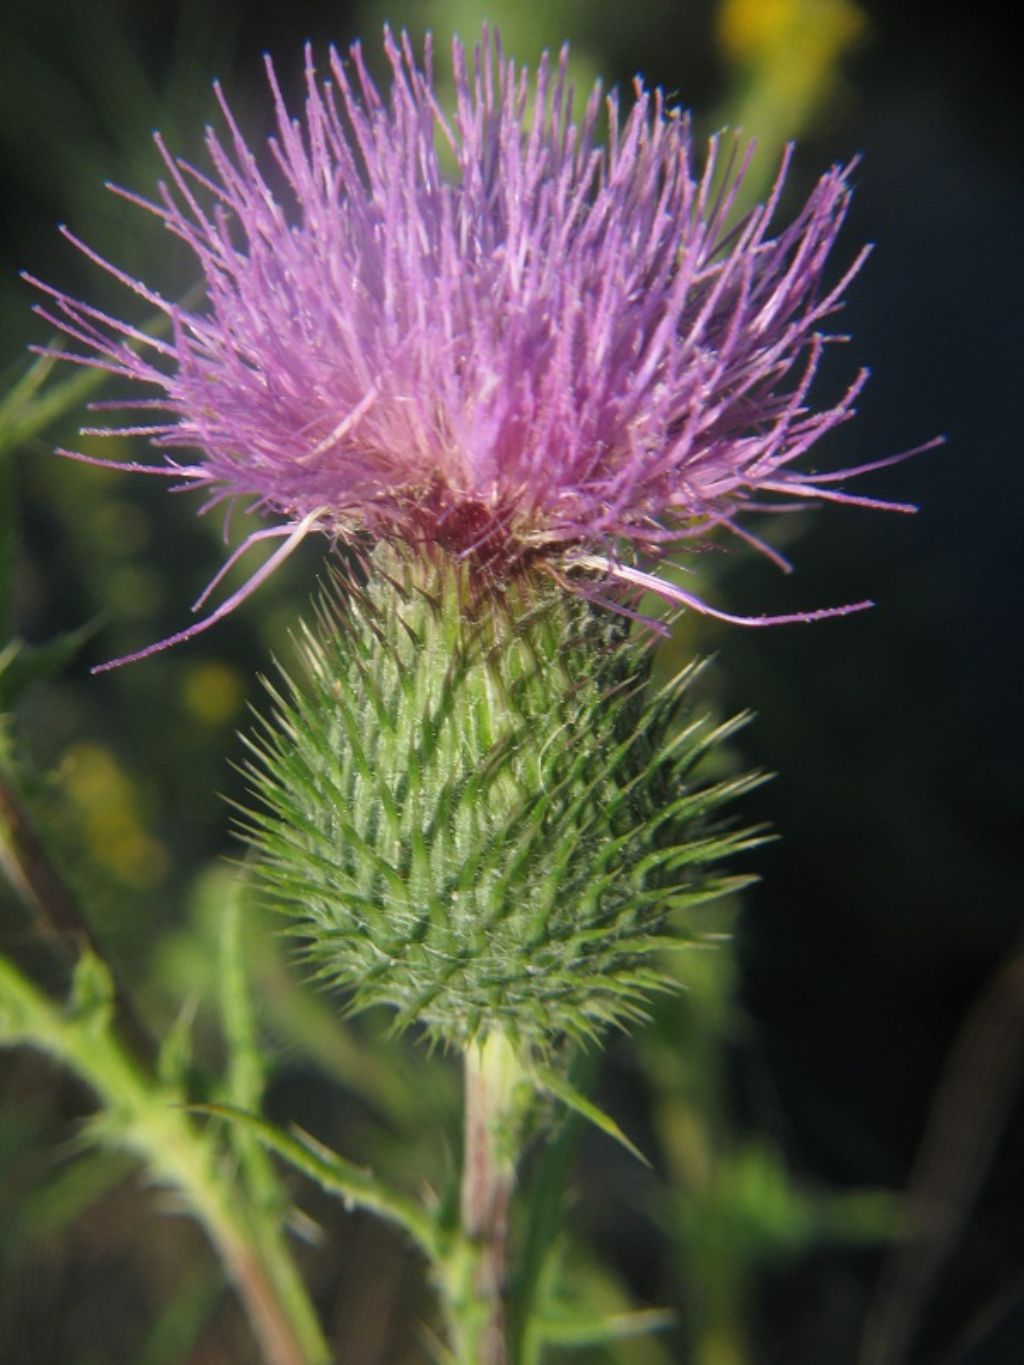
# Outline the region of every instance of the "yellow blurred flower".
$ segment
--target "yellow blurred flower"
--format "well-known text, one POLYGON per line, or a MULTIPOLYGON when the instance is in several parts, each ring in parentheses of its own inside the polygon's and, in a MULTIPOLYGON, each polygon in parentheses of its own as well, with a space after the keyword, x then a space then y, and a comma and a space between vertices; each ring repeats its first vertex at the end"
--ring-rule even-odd
POLYGON ((836 92, 841 59, 867 33, 868 19, 853 0, 721 0, 716 15, 717 40, 722 54, 736 70, 736 87, 723 121, 758 138, 758 168, 767 168, 775 163, 782 144, 806 132, 836 92))
POLYGON ((227 723, 237 714, 243 702, 245 689, 241 678, 237 671, 222 662, 206 661, 193 666, 185 674, 183 685, 183 700, 185 708, 196 719, 209 726, 219 726, 227 723))
POLYGON ((831 69, 847 47, 865 32, 866 18, 852 0, 722 0, 717 13, 718 42, 726 56, 737 62, 757 65, 804 67, 811 75, 831 69))
POLYGON ((125 884, 137 890, 151 889, 163 880, 168 870, 168 856, 165 846, 147 831, 139 818, 140 796, 136 785, 107 747, 92 743, 80 743, 68 750, 62 769, 62 781, 69 800, 76 809, 90 854, 97 864, 125 884))

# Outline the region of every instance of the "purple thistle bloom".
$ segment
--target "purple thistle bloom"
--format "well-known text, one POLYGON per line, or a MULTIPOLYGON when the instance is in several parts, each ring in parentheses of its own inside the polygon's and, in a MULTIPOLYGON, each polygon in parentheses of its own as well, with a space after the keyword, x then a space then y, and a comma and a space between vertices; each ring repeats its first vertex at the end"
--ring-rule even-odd
POLYGON ((545 568, 580 591, 653 588, 671 601, 755 625, 844 613, 868 603, 785 617, 733 618, 635 565, 724 526, 784 561, 739 524, 742 514, 780 496, 787 507, 806 499, 906 508, 838 490, 838 479, 892 462, 883 460, 839 473, 803 473, 793 466, 819 438, 852 415, 863 371, 836 405, 815 411, 807 396, 827 338, 821 331, 865 252, 830 289, 823 283, 828 259, 848 206, 850 167, 828 170, 789 226, 773 229, 788 153, 767 202, 734 226, 730 219, 744 171, 712 141, 697 167, 688 121, 637 82, 634 106, 621 120, 616 97, 594 89, 580 123, 573 124, 564 50, 556 68, 544 57, 534 78, 507 60, 488 32, 470 64, 461 42, 452 43, 457 107, 448 118, 434 96, 429 39, 421 69, 408 40, 384 33, 393 84, 386 99, 371 80, 357 44, 348 70, 332 50, 332 81, 319 82, 307 51, 305 118, 291 119, 267 60, 278 124, 262 171, 217 88, 228 135, 207 130, 208 174, 159 147, 170 175, 156 202, 115 191, 153 213, 195 252, 204 275, 207 302, 195 311, 167 301, 66 233, 83 251, 170 320, 170 339, 158 339, 34 280, 54 301, 42 314, 82 348, 66 357, 153 386, 156 397, 98 407, 144 409, 147 421, 90 433, 146 435, 166 454, 163 466, 137 466, 207 490, 209 506, 240 495, 277 520, 236 550, 219 576, 257 539, 283 541, 252 579, 211 615, 151 650, 197 633, 236 605, 313 529, 341 539, 363 531, 471 556, 498 574, 529 565, 545 568))

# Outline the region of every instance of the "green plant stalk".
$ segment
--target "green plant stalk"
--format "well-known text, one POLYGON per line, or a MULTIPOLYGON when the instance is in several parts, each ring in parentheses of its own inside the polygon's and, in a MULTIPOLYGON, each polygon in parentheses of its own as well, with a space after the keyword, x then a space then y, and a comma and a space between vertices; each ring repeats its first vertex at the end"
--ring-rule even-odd
MULTIPOLYGON (((528 1188, 524 1191, 521 1246, 516 1262, 510 1297, 509 1350, 515 1365, 540 1365, 543 1342, 537 1310, 542 1294, 544 1276, 549 1267, 551 1254, 559 1239, 565 1202, 564 1194, 579 1129, 580 1112, 570 1109, 558 1132, 546 1142, 535 1163, 528 1188)), ((596 1052, 579 1050, 568 1073, 574 1083, 584 1082, 587 1089, 597 1069, 596 1052)))
MULTIPOLYGON (((518 1291, 535 1285, 509 1273, 509 1217, 519 1156, 540 1096, 549 1096, 631 1148, 622 1133, 564 1075, 566 1046, 643 1017, 647 999, 672 982, 659 962, 662 949, 701 937, 679 919, 736 887, 713 868, 721 859, 759 840, 716 824, 718 809, 757 779, 704 777, 704 758, 730 735, 738 722, 717 725, 694 707, 695 662, 664 684, 652 685, 650 648, 623 621, 525 571, 498 585, 471 563, 380 543, 360 563, 342 567, 296 640, 297 677, 267 685, 272 707, 248 742, 254 805, 243 812, 242 832, 254 850, 255 886, 284 914, 321 981, 344 992, 349 1012, 389 1007, 398 1032, 412 1025, 465 1058, 465 1142, 460 1207, 434 1221, 348 1162, 302 1136, 290 1137, 255 1117, 253 1092, 215 1109, 340 1196, 405 1226, 433 1263, 455 1365, 517 1365, 544 1340, 543 1307, 518 1291)), ((586 1340, 605 1339, 608 1324, 588 1323, 586 1340)))
MULTIPOLYGON (((227 1085, 230 1100, 241 1107, 259 1110, 265 1085, 264 1060, 259 1048, 246 969, 241 929, 242 911, 240 886, 224 906, 221 934, 221 1011, 224 1033, 229 1049, 227 1085)), ((259 1216, 254 1222, 253 1237, 278 1293, 289 1306, 289 1317, 302 1325, 302 1341, 322 1354, 326 1352, 306 1291, 287 1247, 281 1225, 282 1204, 280 1188, 268 1158, 253 1134, 234 1128, 231 1135, 240 1159, 240 1177, 259 1216)))
POLYGON ((523 1095, 529 1096, 533 1088, 514 1043, 502 1032, 494 1031, 468 1045, 465 1055, 464 1145, 459 1234, 441 1266, 441 1287, 456 1361, 461 1365, 507 1365, 510 1360, 508 1324, 509 1263, 508 1248, 509 1215, 523 1135, 523 1095))
POLYGON ((176 1190, 207 1233, 245 1307, 267 1365, 326 1365, 331 1358, 307 1297, 281 1241, 269 1236, 247 1207, 233 1178, 224 1170, 212 1135, 196 1127, 179 1098, 147 1076, 109 1031, 109 1010, 99 1009, 63 1014, 8 962, 0 958, 0 1035, 4 1042, 34 1046, 58 1059, 88 1084, 100 1100, 101 1112, 92 1124, 94 1135, 109 1144, 129 1149, 143 1160, 156 1181, 176 1190))

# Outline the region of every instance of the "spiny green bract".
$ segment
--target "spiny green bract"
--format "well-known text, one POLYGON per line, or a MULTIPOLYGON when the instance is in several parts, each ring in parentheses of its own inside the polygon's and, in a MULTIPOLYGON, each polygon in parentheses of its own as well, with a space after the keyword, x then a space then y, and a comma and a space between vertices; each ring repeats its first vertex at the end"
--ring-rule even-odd
POLYGON ((250 743, 257 807, 246 822, 245 835, 260 851, 261 877, 274 902, 298 916, 298 929, 323 977, 345 990, 354 1010, 382 1003, 395 1008, 399 1026, 417 1023, 442 1041, 459 1044, 497 1027, 542 1052, 563 1036, 582 1037, 641 1016, 645 997, 668 984, 653 955, 680 936, 669 927, 670 912, 699 904, 736 885, 736 879, 708 875, 707 866, 750 842, 750 837, 708 828, 708 814, 751 783, 749 777, 709 784, 692 778, 696 763, 733 728, 690 716, 687 692, 695 666, 649 697, 650 647, 624 639, 623 619, 537 579, 507 586, 502 597, 472 595, 467 570, 450 559, 377 549, 363 581, 347 580, 320 602, 315 627, 300 630, 303 679, 270 689, 274 708, 250 743))

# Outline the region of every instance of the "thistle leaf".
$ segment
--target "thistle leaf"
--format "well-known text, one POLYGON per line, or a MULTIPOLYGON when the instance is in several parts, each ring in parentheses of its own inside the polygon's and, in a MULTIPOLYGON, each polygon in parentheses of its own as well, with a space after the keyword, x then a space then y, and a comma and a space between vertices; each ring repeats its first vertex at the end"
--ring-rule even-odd
POLYGON ((156 1073, 159 1081, 169 1090, 174 1090, 184 1095, 189 1093, 193 1055, 193 1029, 195 1010, 194 1003, 189 1002, 181 1009, 162 1040, 157 1057, 156 1073))
POLYGON ((550 1067, 538 1066, 531 1069, 531 1075, 539 1089, 546 1092, 618 1143, 645 1166, 650 1167, 650 1163, 641 1151, 625 1134, 615 1120, 577 1090, 565 1076, 550 1067))
POLYGON ((114 981, 109 967, 93 951, 85 950, 76 963, 73 971, 69 1004, 69 1013, 76 1023, 88 1030, 94 1030, 98 1033, 106 1033, 112 1020, 115 995, 114 981))
POLYGON ((533 1325, 533 1330, 538 1339, 549 1345, 568 1349, 603 1345, 671 1328, 678 1322, 677 1315, 670 1310, 660 1309, 643 1309, 597 1316, 583 1308, 542 1316, 533 1325))
POLYGON ((97 623, 93 622, 74 630, 63 633, 40 645, 30 645, 17 638, 10 640, 0 652, 0 711, 10 711, 31 686, 58 675, 68 667, 97 628, 97 623))
POLYGON ((369 1171, 345 1159, 300 1129, 294 1128, 294 1137, 262 1118, 233 1106, 212 1104, 194 1107, 197 1111, 223 1118, 251 1133, 265 1146, 320 1186, 326 1192, 339 1198, 348 1206, 362 1208, 402 1227, 433 1261, 438 1255, 436 1228, 428 1213, 414 1201, 386 1186, 369 1171))

